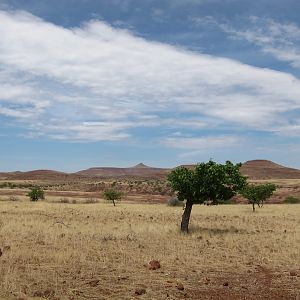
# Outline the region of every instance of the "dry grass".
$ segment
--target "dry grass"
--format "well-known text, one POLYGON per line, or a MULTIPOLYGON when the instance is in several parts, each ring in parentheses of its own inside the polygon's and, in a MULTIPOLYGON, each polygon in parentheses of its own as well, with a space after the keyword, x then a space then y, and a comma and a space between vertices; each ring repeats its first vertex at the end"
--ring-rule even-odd
POLYGON ((226 205, 216 207, 194 206, 191 221, 191 235, 185 236, 178 232, 182 208, 163 205, 131 204, 121 203, 116 207, 106 203, 90 204, 33 203, 21 201, 22 202, 0 202, 0 247, 3 253, 0 259, 0 299, 7 299, 162 299, 296 299, 300 290, 299 277, 290 275, 290 270, 295 270, 298 275, 300 270, 300 205, 267 205, 253 214, 249 205, 226 205), (162 268, 154 271, 147 268, 147 264, 152 259, 159 259, 162 268), (146 288, 146 294, 139 296, 134 295, 136 288, 146 288), (185 287, 184 291, 179 291, 176 287, 177 282, 181 282, 185 287))

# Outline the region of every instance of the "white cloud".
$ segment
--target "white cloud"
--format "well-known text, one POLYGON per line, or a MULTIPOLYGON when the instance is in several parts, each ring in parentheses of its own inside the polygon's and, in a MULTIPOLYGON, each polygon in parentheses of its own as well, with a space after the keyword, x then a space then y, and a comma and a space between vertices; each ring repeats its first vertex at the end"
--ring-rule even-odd
MULTIPOLYGON (((228 24, 218 24, 222 30, 230 34, 233 38, 243 39, 260 47, 262 51, 273 56, 278 60, 288 62, 292 66, 296 68, 300 68, 300 27, 292 23, 280 23, 270 19, 265 19, 252 16, 250 19, 250 25, 245 29, 236 29, 232 26, 228 24)), ((210 22, 216 24, 218 23, 214 20, 210 18, 201 21, 210 22)))
POLYGON ((192 137, 171 137, 166 139, 164 143, 166 146, 179 149, 203 150, 225 148, 234 146, 239 144, 244 140, 238 136, 224 135, 222 136, 216 136, 192 137))
POLYGON ((268 69, 262 69, 243 64, 236 61, 192 52, 176 47, 143 39, 123 29, 116 29, 103 22, 94 20, 79 27, 68 29, 51 24, 24 12, 8 12, 0 11, 0 69, 4 70, 0 77, 0 113, 22 122, 30 136, 43 135, 56 139, 89 141, 106 140, 116 140, 130 138, 130 130, 137 127, 148 127, 159 126, 173 128, 177 132, 190 127, 195 129, 232 127, 238 125, 239 130, 247 128, 271 131, 288 122, 284 113, 300 108, 300 81, 289 74, 268 69))

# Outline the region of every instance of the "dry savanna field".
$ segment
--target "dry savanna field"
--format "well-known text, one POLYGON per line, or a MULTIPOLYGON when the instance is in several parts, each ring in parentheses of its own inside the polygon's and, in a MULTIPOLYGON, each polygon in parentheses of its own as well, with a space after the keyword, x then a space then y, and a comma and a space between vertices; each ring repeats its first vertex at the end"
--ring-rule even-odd
POLYGON ((178 231, 182 212, 182 207, 169 207, 164 204, 136 204, 120 201, 115 208, 111 203, 101 201, 97 203, 57 203, 46 200, 34 203, 26 199, 18 201, 0 201, 0 299, 179 299, 300 299, 300 205, 266 205, 253 213, 249 205, 223 205, 215 206, 193 205, 189 235, 183 235, 178 231), (161 267, 152 271, 148 263, 153 260, 158 260, 161 267))

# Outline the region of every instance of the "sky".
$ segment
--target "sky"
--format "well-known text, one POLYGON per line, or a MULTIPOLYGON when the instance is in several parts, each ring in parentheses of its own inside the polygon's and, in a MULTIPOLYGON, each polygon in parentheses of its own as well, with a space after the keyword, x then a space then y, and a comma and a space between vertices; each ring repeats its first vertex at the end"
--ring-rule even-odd
POLYGON ((300 168, 300 18, 300 1, 294 0, 100 0, 0 0, 0 171, 43 169, 53 169, 70 172, 97 166, 129 167, 141 162, 154 167, 174 167, 181 164, 202 162, 212 159, 218 162, 232 161, 236 163, 254 159, 267 159, 291 167, 300 168))

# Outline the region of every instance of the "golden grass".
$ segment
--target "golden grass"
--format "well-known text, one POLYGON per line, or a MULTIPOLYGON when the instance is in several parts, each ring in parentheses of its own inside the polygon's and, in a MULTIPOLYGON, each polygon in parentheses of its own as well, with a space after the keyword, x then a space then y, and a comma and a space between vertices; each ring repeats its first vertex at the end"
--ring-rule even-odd
POLYGON ((0 299, 133 299, 137 297, 145 299, 278 299, 273 295, 279 295, 283 299, 295 299, 300 289, 298 276, 290 276, 290 270, 300 271, 300 205, 266 205, 253 214, 249 205, 226 205, 214 207, 194 206, 192 213, 190 235, 180 235, 179 228, 182 208, 162 205, 131 204, 121 203, 114 207, 108 203, 90 204, 67 204, 40 202, 0 202, 0 248, 4 254, 0 257, 0 299), (161 263, 161 269, 153 271, 146 268, 150 259, 158 259, 161 263), (135 296, 135 289, 141 287, 146 289, 146 295, 135 296), (176 287, 177 282, 183 283, 185 290, 180 292, 176 287))

